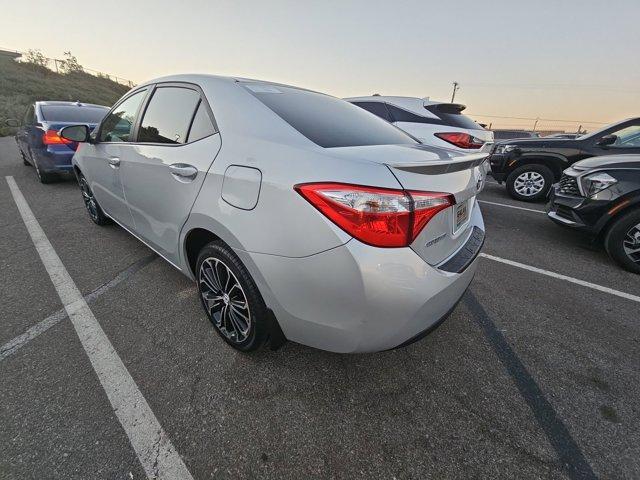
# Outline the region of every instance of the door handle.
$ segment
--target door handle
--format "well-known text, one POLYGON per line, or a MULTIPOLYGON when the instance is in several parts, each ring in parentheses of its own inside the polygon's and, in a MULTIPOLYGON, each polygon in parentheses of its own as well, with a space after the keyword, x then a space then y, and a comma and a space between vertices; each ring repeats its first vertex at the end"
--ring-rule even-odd
POLYGON ((169 170, 172 175, 177 180, 183 182, 187 182, 193 180, 197 176, 198 172, 197 168, 191 165, 179 163, 169 165, 169 170))
POLYGON ((114 169, 119 167, 120 163, 120 159, 116 157, 110 157, 108 160, 109 165, 114 169))

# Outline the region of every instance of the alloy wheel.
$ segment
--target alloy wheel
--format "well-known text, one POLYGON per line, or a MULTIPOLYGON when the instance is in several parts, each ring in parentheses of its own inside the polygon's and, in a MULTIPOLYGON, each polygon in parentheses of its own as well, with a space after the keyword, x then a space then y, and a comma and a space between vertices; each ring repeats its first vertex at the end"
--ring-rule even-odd
POLYGON ((80 186, 84 202, 88 212, 91 218, 96 222, 98 218, 98 208, 97 203, 93 194, 85 178, 81 176, 80 182, 80 186))
POLYGON ((520 195, 527 197, 533 196, 538 194, 545 188, 545 179, 540 173, 533 171, 525 171, 516 178, 514 182, 514 190, 520 195))
POLYGON ((233 343, 239 344, 247 340, 252 326, 251 313, 245 292, 234 274, 224 262, 214 257, 208 257, 201 264, 199 274, 199 287, 202 300, 211 320, 222 334, 233 343))
POLYGON ((626 255, 635 263, 640 264, 640 223, 632 226, 626 234, 623 243, 623 247, 626 255))

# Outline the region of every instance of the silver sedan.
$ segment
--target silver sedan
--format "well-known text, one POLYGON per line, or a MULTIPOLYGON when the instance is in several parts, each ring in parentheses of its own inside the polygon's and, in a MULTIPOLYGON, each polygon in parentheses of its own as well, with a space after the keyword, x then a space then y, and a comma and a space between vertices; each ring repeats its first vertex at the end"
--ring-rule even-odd
POLYGON ((127 93, 93 131, 82 125, 65 127, 59 134, 68 139, 83 142, 72 160, 90 218, 99 225, 116 222, 197 283, 201 302, 215 329, 228 344, 245 352, 267 345, 276 346, 286 339, 334 352, 367 352, 395 348, 422 337, 445 319, 470 284, 484 237, 484 223, 475 197, 484 186, 484 154, 460 155, 424 145, 375 115, 335 97, 295 87, 253 80, 202 75, 179 75, 146 82, 127 93))

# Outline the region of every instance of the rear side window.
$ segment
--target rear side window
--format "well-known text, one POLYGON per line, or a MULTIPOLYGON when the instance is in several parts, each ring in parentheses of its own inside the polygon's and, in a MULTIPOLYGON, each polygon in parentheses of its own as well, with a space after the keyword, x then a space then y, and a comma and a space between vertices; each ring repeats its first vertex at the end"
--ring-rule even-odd
POLYGON ((180 144, 186 143, 189 129, 197 106, 200 100, 200 94, 192 89, 177 87, 159 87, 155 91, 145 111, 138 134, 138 142, 149 143, 180 144))
POLYGON ((201 101, 199 102, 188 136, 188 142, 193 142, 199 140, 215 133, 216 131, 207 112, 206 105, 201 101))
POLYGON ((31 105, 27 110, 24 117, 23 122, 24 125, 33 125, 35 122, 35 110, 33 105, 31 105))
POLYGON ((368 111, 369 112, 389 122, 393 121, 391 118, 389 111, 386 104, 382 102, 353 102, 353 104, 368 111))
POLYGON ((348 102, 323 94, 288 87, 247 84, 246 89, 286 122, 311 141, 324 148, 371 145, 400 144, 417 144, 411 137, 387 122, 348 102))
POLYGON ((424 123, 435 124, 442 124, 442 122, 437 119, 423 117, 415 114, 406 110, 400 108, 389 104, 388 106, 392 119, 392 121, 397 122, 424 123))
POLYGON ((83 123, 96 124, 100 122, 108 112, 108 108, 102 108, 86 106, 54 105, 40 105, 40 111, 44 120, 50 122, 83 123))

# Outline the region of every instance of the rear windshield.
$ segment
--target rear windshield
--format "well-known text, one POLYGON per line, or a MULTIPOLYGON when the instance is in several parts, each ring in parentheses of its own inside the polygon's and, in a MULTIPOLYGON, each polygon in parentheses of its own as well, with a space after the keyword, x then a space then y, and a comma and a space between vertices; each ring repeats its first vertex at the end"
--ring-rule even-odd
POLYGON ((417 144, 414 139, 382 119, 348 102, 327 95, 287 87, 249 84, 247 88, 253 95, 304 136, 318 145, 325 148, 373 145, 402 144, 417 144))
POLYGON ((106 108, 83 106, 53 105, 41 105, 40 108, 43 120, 51 122, 86 123, 99 123, 109 110, 106 108))
POLYGON ((467 129, 483 129, 483 127, 468 117, 458 112, 452 111, 446 111, 446 105, 441 107, 437 104, 435 105, 429 105, 425 106, 425 109, 437 116, 447 125, 467 129))

